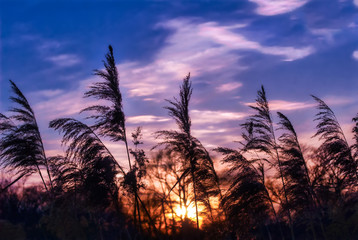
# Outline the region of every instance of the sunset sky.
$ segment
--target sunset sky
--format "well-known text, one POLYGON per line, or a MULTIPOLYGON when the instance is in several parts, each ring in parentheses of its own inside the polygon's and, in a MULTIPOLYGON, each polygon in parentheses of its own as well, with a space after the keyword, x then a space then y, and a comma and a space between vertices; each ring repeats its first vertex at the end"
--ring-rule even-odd
MULTIPOLYGON (((309 94, 315 95, 326 101, 335 112, 349 137, 352 125, 351 120, 358 111, 358 0, 282 0, 199 1, 32 1, 0 1, 0 62, 0 112, 5 113, 9 107, 9 79, 13 80, 25 94, 32 105, 38 118, 48 154, 60 153, 60 135, 47 127, 49 121, 59 117, 74 117, 82 120, 86 116, 77 112, 92 103, 94 99, 82 99, 83 94, 90 83, 99 79, 92 75, 94 69, 103 68, 102 61, 110 43, 113 47, 120 74, 120 87, 123 94, 127 123, 132 130, 135 126, 143 126, 144 138, 148 148, 155 144, 153 134, 156 130, 175 129, 175 123, 167 116, 165 100, 177 96, 182 79, 190 72, 194 89, 191 105, 193 133, 210 150, 218 146, 236 146, 232 142, 240 139, 240 125, 250 113, 248 105, 255 100, 257 90, 264 84, 273 111, 281 111, 291 119, 303 142, 310 139, 314 131, 315 103, 309 94)), ((120 155, 115 146, 109 146, 120 155)))

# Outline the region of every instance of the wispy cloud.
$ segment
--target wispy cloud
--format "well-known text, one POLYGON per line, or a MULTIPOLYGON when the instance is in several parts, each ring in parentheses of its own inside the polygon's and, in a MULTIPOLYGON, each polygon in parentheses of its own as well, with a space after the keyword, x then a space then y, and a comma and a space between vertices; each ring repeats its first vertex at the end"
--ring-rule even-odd
POLYGON ((40 98, 42 97, 49 98, 55 97, 59 95, 64 93, 64 90, 58 89, 50 89, 46 90, 36 91, 29 94, 31 98, 32 96, 40 98))
POLYGON ((235 121, 240 120, 246 117, 247 115, 246 113, 236 112, 217 111, 205 110, 191 110, 190 112, 193 123, 196 124, 211 123, 211 124, 224 122, 227 121, 235 121))
MULTIPOLYGON (((313 100, 309 102, 294 102, 282 100, 270 100, 269 103, 270 110, 277 111, 287 111, 298 110, 302 109, 313 108, 317 106, 317 103, 313 100)), ((324 98, 321 99, 324 100, 326 104, 333 106, 340 105, 345 105, 353 102, 355 101, 351 98, 336 96, 328 96, 324 98)), ((245 105, 249 106, 251 105, 255 105, 255 103, 245 103, 245 105)))
POLYGON ((47 60, 58 66, 63 67, 67 67, 75 65, 79 63, 80 61, 79 57, 73 54, 59 54, 61 55, 51 56, 53 57, 48 57, 47 60))
POLYGON ((355 50, 352 54, 353 59, 358 60, 358 50, 355 50))
POLYGON ((91 105, 98 104, 98 101, 90 99, 84 99, 83 95, 87 88, 89 84, 95 80, 92 76, 91 78, 87 79, 81 81, 77 88, 71 91, 55 90, 47 90, 37 91, 29 93, 29 95, 34 102, 37 102, 34 106, 34 110, 39 113, 42 118, 42 120, 47 122, 56 118, 61 117, 72 117, 78 114, 81 110, 87 106, 91 105))
POLYGON ((221 127, 217 125, 208 125, 210 126, 205 125, 207 126, 203 126, 200 128, 194 128, 192 132, 194 136, 198 138, 206 148, 211 150, 211 149, 219 147, 217 146, 233 147, 233 148, 237 147, 237 143, 234 141, 238 141, 241 140, 240 129, 239 124, 234 127, 227 126, 225 127, 221 127))
MULTIPOLYGON (((235 82, 234 76, 239 72, 248 68, 243 64, 239 64, 242 55, 234 50, 249 50, 256 51, 262 54, 280 56, 286 61, 291 61, 303 58, 313 53, 316 50, 311 46, 307 46, 300 48, 289 46, 264 46, 258 42, 249 40, 242 34, 236 31, 246 27, 246 24, 222 25, 215 22, 211 22, 197 23, 196 21, 188 19, 174 19, 169 21, 163 22, 157 25, 158 28, 172 29, 174 33, 168 37, 166 44, 163 48, 159 50, 154 61, 144 65, 138 62, 126 62, 118 65, 120 72, 123 85, 127 88, 131 97, 142 97, 149 101, 154 100, 167 94, 172 93, 173 85, 178 84, 185 75, 189 72, 195 77, 207 75, 218 75, 227 81, 235 82)), ((223 85, 224 84, 216 81, 217 85, 222 85, 219 91, 229 91, 228 85, 223 85)), ((237 82, 233 89, 240 87, 237 82)), ((217 80, 209 79, 212 83, 217 80)))
POLYGON ((303 109, 310 108, 315 106, 315 103, 311 102, 293 102, 282 100, 273 100, 269 102, 270 109, 275 111, 279 110, 283 111, 287 111, 303 109))
POLYGON ((257 6, 256 13, 262 15, 269 16, 287 13, 301 7, 309 1, 307 0, 248 0, 257 4, 257 6))
POLYGON ((140 115, 138 116, 132 116, 127 118, 127 122, 133 124, 154 123, 158 123, 170 121, 170 118, 157 116, 151 115, 140 115))
POLYGON ((339 32, 339 29, 322 28, 318 28, 316 29, 311 29, 311 33, 316 36, 317 36, 322 39, 329 43, 333 43, 334 40, 334 36, 339 32))
POLYGON ((41 52, 44 53, 49 51, 53 51, 54 49, 58 49, 64 46, 67 43, 57 41, 52 39, 45 39, 41 37, 38 37, 40 38, 36 41, 41 43, 37 45, 37 49, 41 52))
POLYGON ((213 39, 199 35, 200 24, 196 24, 188 20, 180 19, 176 19, 168 22, 157 24, 158 28, 174 29, 174 33, 168 38, 165 47, 158 52, 154 61, 146 65, 136 62, 128 62, 119 65, 123 85, 127 88, 131 97, 144 97, 148 100, 155 99, 162 97, 166 98, 174 93, 174 86, 178 85, 188 72, 191 72, 192 77, 202 76, 206 74, 219 74, 224 79, 229 80, 233 77, 234 73, 245 68, 243 67, 236 67, 240 57, 238 54, 234 54, 231 50, 225 46, 218 45, 213 39))
MULTIPOLYGON (((282 100, 270 100, 269 103, 270 110, 277 111, 287 111, 303 109, 314 107, 316 104, 313 102, 293 102, 282 100)), ((251 102, 252 103, 245 103, 245 105, 249 106, 253 106, 256 104, 251 102)))
POLYGON ((205 23, 200 26, 200 30, 199 34, 207 37, 218 43, 223 45, 231 49, 252 50, 260 52, 264 54, 281 56, 285 58, 286 61, 291 61, 306 57, 314 52, 314 47, 310 46, 299 48, 287 46, 264 46, 259 43, 255 41, 249 40, 241 34, 232 31, 225 27, 220 26, 215 23, 205 23))
POLYGON ((48 121, 60 117, 70 117, 75 115, 79 113, 89 102, 84 100, 80 94, 80 93, 76 94, 75 92, 69 92, 53 98, 48 99, 48 101, 42 101, 38 103, 34 106, 36 112, 39 112, 43 119, 48 121))
POLYGON ((216 89, 220 92, 227 92, 232 91, 236 89, 241 87, 242 85, 242 83, 238 82, 229 82, 231 83, 226 83, 221 85, 216 89))
POLYGON ((352 103, 356 101, 355 99, 351 97, 339 96, 327 96, 321 99, 324 100, 327 105, 336 106, 340 105, 344 105, 352 103))

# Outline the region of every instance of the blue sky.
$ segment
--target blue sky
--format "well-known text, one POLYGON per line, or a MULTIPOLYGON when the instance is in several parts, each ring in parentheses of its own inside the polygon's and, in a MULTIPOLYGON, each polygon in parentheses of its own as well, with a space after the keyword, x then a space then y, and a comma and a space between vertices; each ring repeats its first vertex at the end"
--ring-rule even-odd
POLYGON ((60 146, 58 134, 47 128, 48 122, 54 118, 71 116, 80 119, 86 117, 78 114, 79 110, 92 103, 92 99, 82 99, 83 94, 89 84, 97 80, 92 74, 92 70, 100 68, 109 43, 113 46, 121 78, 120 86, 124 96, 124 107, 129 127, 143 126, 146 146, 152 146, 156 143, 151 133, 161 129, 174 129, 175 125, 163 108, 166 104, 165 100, 176 96, 182 79, 190 72, 194 88, 191 109, 194 133, 210 150, 216 146, 236 146, 232 142, 240 139, 240 124, 250 112, 247 105, 253 102, 261 85, 265 86, 273 112, 280 111, 288 115, 296 127, 303 142, 308 142, 314 131, 315 104, 309 94, 317 95, 327 102, 336 113, 346 133, 350 136, 351 120, 357 112, 358 94, 358 1, 344 0, 243 0, 239 1, 45 1, 0 1, 1 46, 0 93, 0 112, 6 112, 9 106, 9 79, 13 80, 27 96, 38 117, 49 154, 57 153, 60 146))

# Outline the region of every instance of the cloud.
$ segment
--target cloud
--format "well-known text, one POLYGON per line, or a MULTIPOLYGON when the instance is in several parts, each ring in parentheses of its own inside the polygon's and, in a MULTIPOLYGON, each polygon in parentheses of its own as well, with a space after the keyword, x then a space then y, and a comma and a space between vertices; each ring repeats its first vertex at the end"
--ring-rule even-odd
POLYGON ((299 59, 304 58, 310 55, 315 52, 315 50, 312 46, 308 46, 308 47, 299 48, 289 47, 265 47, 261 49, 262 53, 270 54, 274 55, 283 56, 286 58, 285 61, 293 61, 299 59))
MULTIPOLYGON (((269 103, 270 110, 277 111, 287 111, 296 110, 314 107, 316 106, 316 104, 312 102, 311 103, 307 102, 293 102, 282 100, 270 100, 269 103)), ((250 106, 252 106, 256 104, 254 103, 245 103, 245 105, 250 106)))
POLYGON ((293 102, 281 100, 273 100, 269 102, 270 109, 276 111, 280 110, 283 111, 288 111, 302 109, 310 108, 315 106, 315 104, 314 103, 300 102, 293 102))
POLYGON ((32 92, 30 95, 31 98, 31 96, 40 97, 44 97, 46 98, 55 97, 59 95, 64 93, 64 91, 60 89, 53 89, 55 90, 47 89, 49 90, 44 90, 32 92))
POLYGON ((55 40, 49 39, 45 39, 41 37, 38 37, 37 42, 39 42, 41 43, 37 45, 37 49, 42 53, 46 53, 47 52, 55 50, 53 49, 58 49, 66 45, 66 43, 57 41, 55 40))
POLYGON ((358 50, 355 50, 352 54, 353 59, 358 60, 358 50))
POLYGON ((353 0, 354 5, 357 7, 358 7, 358 0, 353 0))
POLYGON ((170 121, 170 118, 163 117, 151 115, 141 115, 137 116, 133 116, 129 117, 126 119, 128 123, 134 124, 143 123, 157 123, 170 121))
POLYGON ((224 128, 208 128, 206 129, 197 129, 193 130, 193 133, 195 136, 200 135, 212 134, 223 133, 228 132, 228 129, 224 128))
POLYGON ((334 37, 339 31, 338 29, 322 28, 319 28, 315 29, 311 29, 311 33, 314 35, 318 36, 320 38, 325 40, 329 43, 333 43, 334 39, 334 37))
POLYGON ((230 48, 218 45, 213 39, 197 34, 201 25, 192 23, 188 20, 177 19, 167 22, 158 24, 157 28, 173 29, 174 33, 168 38, 165 46, 156 54, 156 58, 150 63, 144 65, 138 62, 126 62, 118 65, 123 86, 127 88, 130 97, 143 97, 148 101, 166 98, 176 93, 177 87, 182 79, 190 72, 193 78, 209 74, 219 74, 222 79, 230 80, 236 72, 245 68, 243 67, 237 67, 240 56, 232 52, 230 48))
POLYGON ((331 106, 344 105, 352 103, 356 100, 355 99, 350 97, 334 96, 327 96, 321 99, 324 100, 327 105, 331 106))
POLYGON ((269 16, 288 13, 293 11, 301 7, 309 1, 307 0, 248 0, 257 4, 257 6, 256 13, 260 15, 269 16))
MULTIPOLYGON (((307 46, 300 48, 289 46, 264 46, 255 41, 249 40, 242 34, 234 32, 247 26, 246 24, 220 25, 215 22, 208 22, 198 23, 193 20, 185 19, 175 19, 157 24, 157 28, 171 29, 173 32, 168 38, 163 48, 156 54, 156 58, 150 64, 144 64, 134 61, 122 63, 118 65, 123 86, 127 88, 130 97, 141 97, 148 101, 156 101, 159 99, 166 98, 174 93, 173 86, 178 85, 189 71, 192 77, 196 77, 208 75, 218 75, 223 80, 235 82, 234 75, 248 68, 243 64, 239 64, 242 55, 234 50, 247 50, 256 51, 262 54, 278 56, 282 57, 286 61, 291 61, 303 58, 313 53, 315 50, 312 46, 307 46)), ((227 90, 226 86, 222 86, 221 91, 227 90)), ((209 81, 216 81, 213 78, 209 81)), ((240 87, 236 84, 235 88, 240 87)), ((217 82, 218 85, 223 83, 217 82)))
POLYGON ((237 142, 234 142, 241 140, 240 128, 238 124, 235 127, 229 126, 222 127, 217 125, 203 126, 200 128, 193 128, 192 132, 195 137, 199 139, 204 146, 209 150, 216 148, 219 146, 223 146, 227 147, 236 148, 237 146, 237 142))
POLYGON ((312 46, 308 46, 300 48, 298 48, 287 46, 264 46, 257 42, 249 40, 242 35, 229 30, 230 28, 220 26, 215 23, 210 22, 210 23, 201 24, 200 29, 199 35, 201 35, 209 38, 216 42, 234 50, 252 50, 257 51, 264 54, 281 56, 285 58, 286 61, 291 61, 306 57, 314 52, 315 50, 312 46))
MULTIPOLYGON (((307 102, 293 102, 282 100, 270 100, 269 103, 270 110, 277 111, 289 111, 303 109, 310 108, 314 108, 318 105, 315 101, 307 102)), ((355 101, 351 98, 342 97, 336 96, 328 96, 323 99, 327 105, 331 106, 348 104, 353 102, 355 101)), ((251 105, 255 105, 255 103, 246 103, 244 104, 248 106, 251 105)))
POLYGON ((67 67, 75 65, 79 63, 80 61, 79 57, 73 54, 59 54, 61 55, 51 56, 53 57, 48 57, 47 60, 58 66, 63 67, 67 67))
POLYGON ((37 91, 29 93, 29 95, 34 103, 35 101, 34 108, 35 112, 39 112, 39 116, 45 121, 49 121, 61 117, 72 117, 77 114, 83 109, 87 106, 98 104, 98 101, 94 99, 82 98, 84 93, 88 88, 89 83, 94 82, 95 77, 92 77, 81 81, 77 88, 71 91, 55 90, 47 90, 37 91))
POLYGON ((216 88, 219 92, 227 92, 232 91, 236 89, 241 87, 242 85, 242 83, 236 82, 229 82, 231 83, 227 83, 223 84, 216 88))
POLYGON ((236 121, 244 118, 248 115, 246 113, 236 112, 217 111, 205 110, 191 110, 190 113, 193 124, 197 124, 210 123, 212 124, 217 123, 221 123, 227 121, 236 121))
POLYGON ((47 101, 42 101, 35 104, 34 108, 36 112, 40 112, 43 119, 50 120, 61 117, 70 117, 77 114, 87 105, 88 105, 89 101, 84 100, 80 94, 81 93, 69 92, 68 93, 62 94, 56 97, 48 99, 47 101))

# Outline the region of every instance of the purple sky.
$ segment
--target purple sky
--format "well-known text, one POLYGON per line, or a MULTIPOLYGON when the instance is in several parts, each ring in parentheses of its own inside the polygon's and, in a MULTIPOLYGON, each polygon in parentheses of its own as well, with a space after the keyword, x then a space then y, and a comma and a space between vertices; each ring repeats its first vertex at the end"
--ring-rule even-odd
MULTIPOLYGON (((124 108, 130 130, 143 125, 144 140, 148 148, 155 144, 153 133, 158 130, 175 128, 175 122, 169 118, 165 109, 167 99, 177 96, 182 79, 190 72, 192 77, 194 91, 191 104, 191 114, 193 125, 193 133, 209 150, 218 146, 237 146, 233 141, 240 140, 241 131, 239 125, 251 113, 247 105, 255 101, 257 91, 263 83, 266 89, 273 113, 280 110, 291 119, 303 143, 309 141, 314 131, 315 104, 310 94, 316 95, 326 101, 336 113, 348 137, 352 126, 351 120, 358 111, 358 33, 358 1, 332 0, 315 1, 311 0, 244 0, 238 1, 173 1, 34 1, 30 3, 23 1, 0 1, 1 42, 0 95, 0 112, 5 113, 9 106, 9 79, 13 80, 25 94, 32 105, 38 118, 48 154, 60 153, 60 135, 47 128, 49 120, 59 117, 85 118, 77 112, 94 101, 81 98, 88 85, 98 79, 91 74, 93 69, 100 68, 109 44, 113 46, 121 78, 120 86, 124 99, 124 108)), ((121 158, 121 149, 117 144, 109 143, 109 147, 121 158)))

